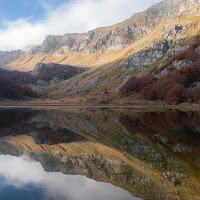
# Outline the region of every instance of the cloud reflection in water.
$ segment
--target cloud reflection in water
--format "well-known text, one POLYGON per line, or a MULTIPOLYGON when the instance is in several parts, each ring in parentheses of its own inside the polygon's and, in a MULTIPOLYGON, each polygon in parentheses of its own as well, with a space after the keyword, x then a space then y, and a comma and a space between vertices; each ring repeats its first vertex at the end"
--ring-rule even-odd
POLYGON ((32 161, 24 157, 17 157, 6 155, 0 155, 0 198, 2 198, 2 195, 8 199, 11 194, 10 189, 11 185, 19 194, 19 190, 22 196, 28 191, 31 192, 33 199, 58 200, 94 200, 92 199, 99 200, 105 199, 108 200, 138 200, 139 198, 132 197, 129 193, 122 189, 111 184, 101 182, 97 182, 91 179, 82 176, 66 175, 59 173, 54 172, 46 173, 39 162, 32 161), (40 193, 40 198, 38 197, 38 193, 40 193))

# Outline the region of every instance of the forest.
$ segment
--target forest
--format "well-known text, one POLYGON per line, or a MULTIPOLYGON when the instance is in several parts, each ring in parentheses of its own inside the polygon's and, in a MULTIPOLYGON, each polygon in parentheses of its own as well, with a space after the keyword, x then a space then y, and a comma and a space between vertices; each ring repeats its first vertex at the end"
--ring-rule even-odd
POLYGON ((22 99, 23 97, 27 97, 34 98, 38 97, 38 94, 30 88, 22 85, 11 80, 5 78, 1 76, 0 77, 0 98, 15 99, 22 99))
POLYGON ((76 67, 68 65, 62 65, 56 64, 50 63, 52 64, 45 64, 40 68, 39 68, 34 76, 31 72, 9 71, 4 69, 0 69, 0 98, 16 99, 20 99, 26 96, 26 97, 35 98, 40 96, 34 91, 31 88, 32 85, 37 85, 37 81, 40 80, 46 81, 49 85, 52 78, 55 78, 60 81, 65 80, 71 78, 77 74, 84 72, 86 69, 76 67))
POLYGON ((52 78, 56 78, 61 80, 65 80, 71 78, 76 75, 85 71, 86 71, 86 67, 85 69, 72 66, 68 65, 63 65, 51 63, 51 65, 47 64, 46 64, 40 68, 36 71, 36 75, 33 75, 32 72, 26 72, 14 71, 10 71, 2 69, 0 69, 0 76, 2 76, 5 78, 13 81, 23 85, 33 84, 33 85, 37 83, 38 80, 43 80, 48 82, 52 80, 52 78))

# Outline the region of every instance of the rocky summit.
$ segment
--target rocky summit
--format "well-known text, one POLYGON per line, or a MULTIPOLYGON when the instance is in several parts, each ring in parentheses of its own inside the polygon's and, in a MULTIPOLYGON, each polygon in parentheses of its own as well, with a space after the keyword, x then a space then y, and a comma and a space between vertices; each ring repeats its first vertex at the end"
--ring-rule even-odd
MULTIPOLYGON (((52 98, 62 98, 73 95, 82 95, 89 94, 98 96, 107 90, 114 96, 119 92, 119 88, 127 81, 130 76, 134 75, 140 77, 151 73, 162 66, 174 55, 187 49, 197 41, 200 37, 199 29, 200 19, 200 0, 165 0, 154 5, 143 12, 134 14, 132 17, 122 22, 109 27, 98 28, 87 33, 68 33, 62 36, 47 36, 41 45, 10 52, 0 52, 0 67, 11 70, 27 71, 31 71, 41 63, 49 63, 49 62, 66 65, 90 68, 83 73, 62 82, 55 86, 44 88, 47 94, 50 90, 52 98)), ((174 68, 179 68, 183 66, 192 64, 188 61, 183 60, 172 63, 174 68)), ((167 69, 159 75, 168 74, 167 69)))

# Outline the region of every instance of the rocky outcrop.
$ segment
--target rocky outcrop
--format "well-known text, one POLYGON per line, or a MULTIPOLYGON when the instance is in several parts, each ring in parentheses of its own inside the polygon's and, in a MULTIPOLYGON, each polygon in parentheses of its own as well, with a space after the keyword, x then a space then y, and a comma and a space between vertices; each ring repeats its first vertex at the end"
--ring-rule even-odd
MULTIPOLYGON (((99 54, 102 53, 121 50, 129 46, 139 39, 156 29, 156 25, 187 11, 188 12, 198 7, 199 5, 199 1, 193 0, 165 0, 161 2, 156 4, 142 13, 135 14, 129 19, 123 22, 113 26, 104 28, 99 28, 92 30, 87 33, 74 33, 66 34, 62 36, 52 36, 54 35, 47 36, 42 45, 26 49, 25 55, 34 56, 38 55, 42 56, 51 53, 55 53, 54 56, 57 57, 64 55, 68 53, 74 54, 78 53, 84 55, 90 55, 100 50, 99 54)), ((184 32, 194 28, 198 25, 194 23, 192 24, 172 27, 169 31, 169 33, 164 37, 169 40, 174 39, 174 35, 178 32, 184 32)), ((22 52, 18 52, 14 51, 16 52, 4 53, 0 60, 2 64, 7 64, 18 57, 22 52)), ((185 36, 182 36, 180 39, 185 36)))
POLYGON ((9 68, 9 63, 10 63, 15 60, 16 60, 21 56, 25 54, 20 50, 16 50, 18 51, 14 51, 8 52, 9 51, 4 52, 0 51, 0 68, 10 69, 9 68))
POLYGON ((41 56, 57 51, 53 56, 58 57, 67 54, 69 51, 72 55, 78 53, 84 55, 90 55, 96 52, 101 49, 101 53, 112 51, 120 50, 128 46, 135 40, 132 35, 128 33, 128 28, 127 30, 119 31, 114 30, 107 32, 96 30, 90 31, 86 34, 66 34, 63 36, 49 36, 46 38, 41 46, 33 48, 29 53, 31 55, 39 55, 41 56), (128 36, 122 36, 126 34, 128 34, 128 36))
MULTIPOLYGON (((127 47, 135 41, 146 35, 154 30, 156 25, 169 19, 183 12, 191 10, 199 6, 198 1, 190 0, 186 2, 182 0, 164 0, 145 11, 141 13, 133 15, 131 18, 119 24, 109 27, 104 28, 100 28, 81 34, 74 33, 70 34, 66 34, 62 36, 47 36, 42 45, 34 48, 29 52, 32 55, 43 55, 57 51, 56 56, 60 56, 69 52, 73 54, 78 53, 85 55, 90 55, 100 50, 99 54, 102 53, 121 50, 127 47)), ((196 23, 186 26, 176 26, 170 29, 170 33, 164 37, 169 40, 174 39, 173 35, 178 32, 184 32, 184 30, 190 30, 196 27, 196 23)))
POLYGON ((122 70, 123 73, 127 73, 137 69, 140 71, 144 70, 144 66, 148 66, 153 64, 164 55, 169 48, 169 44, 168 41, 163 41, 165 42, 156 43, 151 45, 152 47, 152 48, 136 53, 129 57, 126 62, 122 70))
POLYGON ((42 69, 42 68, 47 66, 47 64, 43 63, 37 63, 34 68, 34 69, 31 73, 31 75, 36 76, 39 74, 39 70, 42 69))
POLYGON ((44 63, 37 63, 34 68, 34 70, 30 73, 32 76, 32 78, 34 81, 33 85, 42 86, 54 85, 55 84, 67 79, 69 79, 73 77, 86 71, 88 69, 86 68, 80 68, 68 65, 63 65, 52 63, 51 62, 46 64, 44 63))

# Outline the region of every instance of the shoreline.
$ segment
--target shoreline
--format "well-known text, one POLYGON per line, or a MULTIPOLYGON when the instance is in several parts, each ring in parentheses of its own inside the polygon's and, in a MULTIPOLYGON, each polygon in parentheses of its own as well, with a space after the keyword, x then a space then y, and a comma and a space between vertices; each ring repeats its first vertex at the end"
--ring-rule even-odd
POLYGON ((69 108, 117 108, 144 109, 161 109, 165 110, 170 109, 181 110, 196 111, 200 111, 200 105, 196 104, 181 105, 172 105, 152 104, 119 104, 103 104, 85 103, 76 104, 78 103, 71 104, 66 102, 67 103, 57 102, 48 102, 44 103, 38 102, 7 102, 3 101, 5 102, 0 102, 0 108, 28 108, 26 107, 33 108, 41 108, 39 107, 46 108, 51 108, 55 107, 62 108, 60 107, 69 108))

